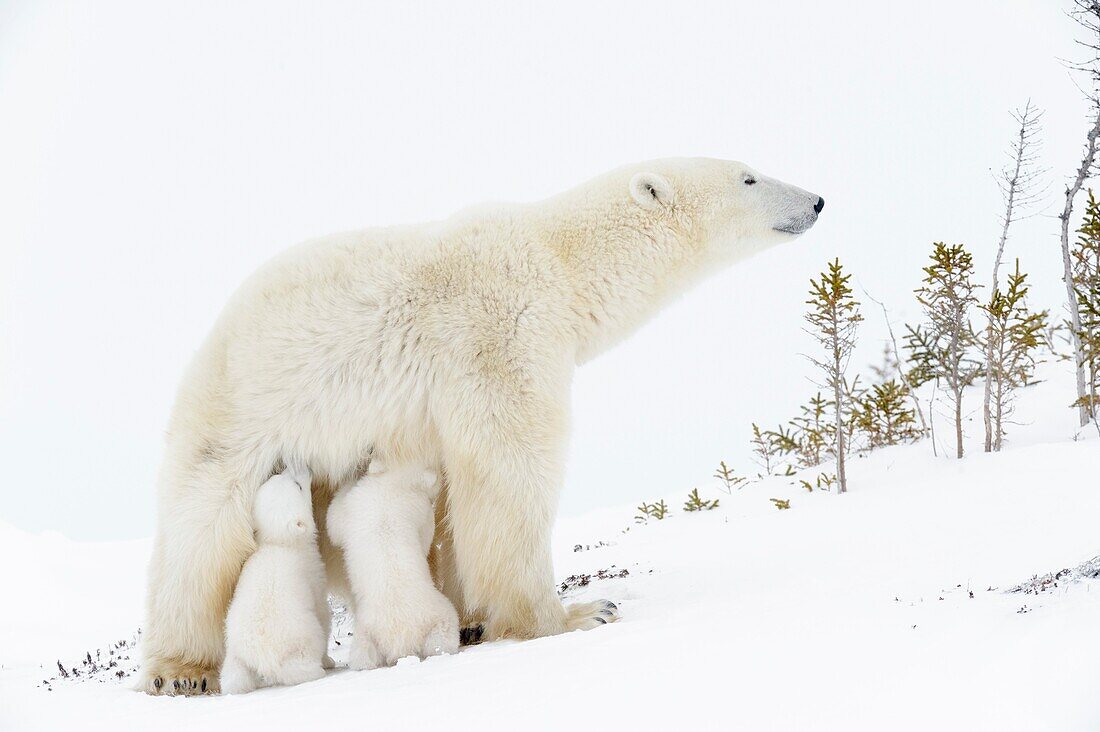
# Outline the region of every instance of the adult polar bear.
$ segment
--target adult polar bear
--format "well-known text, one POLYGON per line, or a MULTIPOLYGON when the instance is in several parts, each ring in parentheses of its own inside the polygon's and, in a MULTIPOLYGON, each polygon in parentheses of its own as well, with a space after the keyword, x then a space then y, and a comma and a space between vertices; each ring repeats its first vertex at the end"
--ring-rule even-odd
POLYGON ((573 368, 628 334, 670 297, 707 273, 802 233, 812 226, 825 203, 819 196, 758 174, 741 163, 707 159, 672 159, 621 168, 546 201, 468 211, 444 222, 341 234, 296 246, 262 268, 234 295, 184 376, 169 425, 160 479, 158 529, 150 568, 142 687, 153 693, 196 693, 216 689, 226 609, 243 563, 254 549, 250 507, 255 490, 284 462, 307 464, 314 474, 314 501, 331 582, 341 583, 341 561, 324 539, 323 515, 335 487, 353 479, 371 449, 391 460, 411 459, 443 466, 446 482, 437 519, 436 579, 464 618, 484 620, 487 637, 536 637, 599 625, 600 603, 563 607, 556 595, 549 541, 562 479, 573 368))

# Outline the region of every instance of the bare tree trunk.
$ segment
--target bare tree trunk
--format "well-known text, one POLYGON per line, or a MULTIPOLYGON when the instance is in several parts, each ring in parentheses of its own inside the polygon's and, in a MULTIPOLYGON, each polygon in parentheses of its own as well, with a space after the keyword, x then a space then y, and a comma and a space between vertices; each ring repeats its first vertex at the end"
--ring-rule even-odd
POLYGON ((954 390, 955 402, 955 414, 956 436, 957 459, 961 459, 964 454, 963 437, 963 433, 961 417, 962 413, 962 388, 957 388, 954 390))
POLYGON ((962 410, 961 405, 964 386, 962 376, 959 370, 959 364, 960 336, 958 330, 962 325, 956 320, 954 325, 955 329, 952 333, 948 349, 950 355, 949 360, 951 371, 945 376, 954 400, 957 459, 961 459, 963 455, 963 431, 961 419, 962 410))
POLYGON ((935 383, 933 385, 933 393, 929 401, 929 427, 933 450, 934 457, 938 457, 937 447, 934 426, 934 404, 936 389, 935 383))
MULTIPOLYGON (((1042 112, 1032 105, 1029 98, 1023 109, 1016 110, 1013 115, 1019 124, 1017 135, 1010 147, 1012 154, 1010 167, 1001 170, 999 182, 1005 202, 1005 209, 1002 221, 1002 230, 998 244, 992 274, 991 294, 999 289, 999 272, 1010 227, 1019 216, 1019 208, 1024 208, 1035 202, 1035 193, 1032 187, 1042 171, 1035 169, 1036 156, 1033 152, 1042 112)), ((986 330, 986 362, 983 401, 983 418, 985 430, 984 450, 989 453, 999 441, 994 435, 991 405, 995 350, 992 342, 993 325, 991 320, 986 330)))
POLYGON ((1081 400, 1078 409, 1080 427, 1087 426, 1091 415, 1084 401, 1089 394, 1086 386, 1085 361, 1080 336, 1081 325, 1078 304, 1074 287, 1072 264, 1069 239, 1069 230, 1074 201, 1090 174, 1095 160, 1097 148, 1097 139, 1100 134, 1100 105, 1096 105, 1096 119, 1087 136, 1085 154, 1072 185, 1066 188, 1064 210, 1059 216, 1061 223, 1061 246, 1064 272, 1063 277, 1066 288, 1075 365, 1077 397, 1081 400))
MULTIPOLYGON (((1003 394, 998 394, 998 398, 996 403, 995 422, 995 432, 994 451, 1001 451, 1003 444, 1003 419, 1004 405, 1003 394)), ((997 391, 1001 391, 1000 385, 997 391)))
POLYGON ((846 449, 843 420, 843 412, 842 399, 843 395, 842 382, 841 355, 839 348, 834 350, 834 377, 833 381, 834 391, 836 432, 837 438, 837 466, 838 494, 847 492, 846 473, 846 449))
MULTIPOLYGON (((1013 207, 1023 159, 1025 132, 1025 126, 1021 125, 1014 172, 1010 180, 1006 203, 1006 211, 993 268, 991 291, 996 292, 999 286, 999 271, 1013 213, 1013 207)), ((984 451, 989 453, 992 449, 993 437, 991 419, 991 387, 994 352, 994 346, 992 340, 993 328, 990 322, 986 334, 986 364, 983 400, 983 415, 985 431, 984 451)))

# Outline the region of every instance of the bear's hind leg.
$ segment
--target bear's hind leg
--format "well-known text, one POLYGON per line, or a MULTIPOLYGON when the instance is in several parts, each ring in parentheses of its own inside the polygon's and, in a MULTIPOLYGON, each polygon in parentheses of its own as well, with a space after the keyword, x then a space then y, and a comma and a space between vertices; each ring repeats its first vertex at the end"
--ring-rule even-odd
POLYGON ((202 466, 181 479, 174 480, 171 471, 165 471, 172 483, 162 486, 160 513, 154 552, 150 563, 147 596, 147 615, 142 641, 142 678, 139 688, 151 694, 192 695, 219 691, 218 673, 224 654, 224 621, 243 563, 255 548, 251 524, 251 495, 202 466))

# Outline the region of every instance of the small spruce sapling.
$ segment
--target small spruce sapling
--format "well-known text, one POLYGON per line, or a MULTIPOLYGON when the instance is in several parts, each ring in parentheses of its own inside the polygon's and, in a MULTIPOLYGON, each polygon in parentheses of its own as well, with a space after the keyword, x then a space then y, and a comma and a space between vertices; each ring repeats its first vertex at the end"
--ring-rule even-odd
POLYGON ((921 286, 915 291, 928 322, 917 327, 907 326, 906 346, 910 351, 914 367, 909 378, 914 386, 933 380, 944 385, 953 409, 957 459, 963 457, 963 391, 983 369, 983 363, 973 356, 979 341, 970 323, 970 308, 978 302, 974 292, 979 286, 972 283, 973 265, 971 256, 961 244, 948 246, 936 241, 931 255, 932 263, 923 268, 925 275, 921 286))
POLYGON ((871 449, 893 445, 918 439, 921 433, 916 421, 915 411, 907 406, 909 391, 904 385, 891 378, 880 384, 875 384, 860 396, 853 410, 853 426, 865 438, 867 447, 871 449))
POLYGON ((752 423, 753 437, 751 441, 752 452, 756 463, 764 470, 764 475, 772 475, 775 459, 781 452, 775 444, 769 431, 762 431, 756 423, 752 423))
POLYGON ((815 487, 820 490, 829 491, 836 481, 836 476, 824 473, 820 473, 813 484, 806 480, 800 478, 800 485, 805 488, 808 492, 813 492, 815 487))
POLYGON ((1095 0, 1073 0, 1073 8, 1068 14, 1087 33, 1088 39, 1076 41, 1088 51, 1084 61, 1072 64, 1071 68, 1085 74, 1092 88, 1088 95, 1090 126, 1086 134, 1082 158, 1070 185, 1066 187, 1063 211, 1059 214, 1060 226, 1060 239, 1063 267, 1063 280, 1066 291, 1071 341, 1073 346, 1077 396, 1074 406, 1078 409, 1079 426, 1085 427, 1091 419, 1095 419, 1095 407, 1090 415, 1089 406, 1096 406, 1087 384, 1084 344, 1081 339, 1083 327, 1070 241, 1070 226, 1075 199, 1087 180, 1096 174, 1098 148, 1100 144, 1100 3, 1095 0))
POLYGON ((727 494, 731 494, 734 488, 740 489, 741 485, 747 481, 747 479, 736 475, 734 470, 726 465, 725 461, 720 461, 720 465, 713 477, 718 478, 722 483, 727 494))
POLYGON ((811 307, 804 317, 809 326, 807 331, 825 351, 822 357, 809 357, 810 361, 817 367, 823 378, 821 385, 831 391, 835 454, 837 463, 838 493, 844 493, 847 489, 846 466, 848 427, 845 416, 849 411, 848 402, 850 387, 846 380, 846 369, 855 345, 858 326, 863 319, 849 283, 851 276, 844 274, 841 262, 837 259, 828 264, 828 271, 821 273, 819 281, 811 279, 810 298, 805 303, 811 307))
POLYGON ((718 507, 719 503, 718 499, 708 501, 701 499, 698 493, 698 489, 694 488, 689 494, 688 498, 684 505, 684 510, 687 512, 708 511, 718 507))
POLYGON ((1078 237, 1070 252, 1073 287, 1078 313, 1078 327, 1075 333, 1084 381, 1083 391, 1072 405, 1083 411, 1086 418, 1100 423, 1100 334, 1100 205, 1089 189, 1084 222, 1078 232, 1078 237))
POLYGON ((1008 276, 1007 289, 1004 293, 995 288, 989 301, 979 307, 987 314, 987 326, 984 336, 985 340, 987 387, 989 398, 990 450, 1001 451, 1006 423, 1013 410, 1014 390, 1030 382, 1036 362, 1036 351, 1043 342, 1047 311, 1037 312, 1028 311, 1025 301, 1029 288, 1026 274, 1020 272, 1018 259, 1014 273, 1008 276))
POLYGON ((637 523, 647 523, 649 518, 657 520, 662 520, 669 514, 669 508, 663 499, 656 503, 648 504, 644 502, 636 509, 640 512, 634 518, 637 523))
POLYGON ((819 391, 807 404, 800 407, 801 415, 791 420, 793 426, 795 451, 797 452, 800 467, 810 467, 818 465, 832 452, 836 442, 836 426, 830 419, 830 412, 836 403, 825 398, 819 391))

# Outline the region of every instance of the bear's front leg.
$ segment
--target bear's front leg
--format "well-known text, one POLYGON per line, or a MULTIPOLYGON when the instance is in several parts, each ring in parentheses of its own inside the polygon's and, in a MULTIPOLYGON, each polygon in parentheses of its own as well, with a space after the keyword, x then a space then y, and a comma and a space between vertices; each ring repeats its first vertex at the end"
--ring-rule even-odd
POLYGON ((454 543, 455 563, 466 607, 486 613, 485 638, 490 640, 504 637, 533 638, 600 626, 619 617, 613 605, 602 601, 564 608, 556 595, 550 541, 562 479, 567 427, 568 379, 549 381, 561 385, 541 392, 532 388, 538 379, 516 378, 498 382, 480 383, 469 398, 453 406, 443 427, 444 462, 448 483, 446 518, 454 543))

